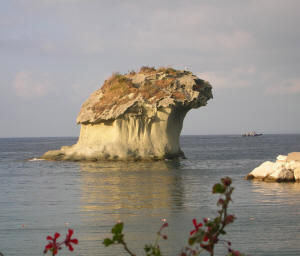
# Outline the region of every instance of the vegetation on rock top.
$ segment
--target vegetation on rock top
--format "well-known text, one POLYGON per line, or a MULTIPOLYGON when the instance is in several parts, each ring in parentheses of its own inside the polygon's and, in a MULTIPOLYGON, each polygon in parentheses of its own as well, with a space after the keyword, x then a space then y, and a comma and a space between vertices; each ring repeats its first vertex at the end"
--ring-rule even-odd
POLYGON ((178 70, 168 67, 163 67, 159 68, 143 66, 139 71, 131 71, 125 74, 113 73, 108 79, 104 81, 103 86, 94 92, 84 103, 77 118, 77 123, 88 124, 93 124, 108 120, 113 120, 118 118, 127 113, 138 115, 145 112, 150 109, 152 114, 164 108, 175 107, 183 107, 187 111, 192 108, 197 108, 201 106, 205 106, 208 100, 212 98, 212 87, 208 82, 199 78, 191 72, 184 70, 178 70))
MULTIPOLYGON (((126 74, 114 73, 106 80, 100 90, 103 92, 101 99, 93 105, 91 109, 96 112, 101 113, 107 109, 111 109, 116 105, 126 104, 126 102, 139 97, 148 104, 154 104, 165 97, 169 95, 176 101, 184 101, 186 97, 184 90, 177 90, 178 84, 177 79, 185 75, 192 74, 191 72, 178 70, 168 67, 161 67, 157 69, 153 67, 144 66, 140 68, 139 72, 131 71, 126 74)), ((198 79, 198 83, 200 86, 206 82, 204 80, 198 79)))

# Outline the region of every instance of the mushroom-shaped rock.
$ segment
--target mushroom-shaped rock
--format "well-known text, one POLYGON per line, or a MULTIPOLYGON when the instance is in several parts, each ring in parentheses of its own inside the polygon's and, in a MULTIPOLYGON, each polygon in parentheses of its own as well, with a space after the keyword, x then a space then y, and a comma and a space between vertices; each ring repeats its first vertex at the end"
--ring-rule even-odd
POLYGON ((179 143, 179 138, 185 115, 191 109, 206 105, 207 101, 212 98, 211 85, 188 71, 177 70, 170 68, 163 68, 157 69, 143 66, 138 73, 133 72, 123 75, 116 73, 106 80, 101 88, 95 91, 83 104, 76 122, 81 125, 80 135, 77 143, 73 146, 63 147, 59 150, 47 152, 41 157, 45 159, 64 160, 90 160, 94 161, 103 159, 116 160, 162 159, 183 156, 179 143))

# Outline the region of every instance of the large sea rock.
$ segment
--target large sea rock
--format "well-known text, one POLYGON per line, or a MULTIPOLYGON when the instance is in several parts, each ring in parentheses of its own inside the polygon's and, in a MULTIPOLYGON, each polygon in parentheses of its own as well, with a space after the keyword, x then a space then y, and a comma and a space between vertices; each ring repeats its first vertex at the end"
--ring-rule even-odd
POLYGON ((179 157, 184 155, 180 148, 179 139, 185 116, 190 109, 205 106, 208 100, 212 98, 212 88, 210 84, 188 71, 178 70, 170 68, 162 68, 158 69, 146 67, 142 67, 138 73, 133 72, 123 75, 116 73, 106 80, 101 88, 95 91, 83 104, 76 122, 81 125, 80 135, 77 143, 72 146, 64 146, 59 150, 49 151, 42 156, 43 159, 56 160, 67 160, 80 161, 84 160, 95 161, 104 159, 111 160, 122 160, 161 159, 179 157))
POLYGON ((289 182, 293 182, 295 181, 300 182, 300 152, 291 152, 287 156, 283 155, 278 155, 275 162, 267 161, 263 163, 259 166, 250 172, 246 177, 248 179, 255 179, 265 181, 289 182))

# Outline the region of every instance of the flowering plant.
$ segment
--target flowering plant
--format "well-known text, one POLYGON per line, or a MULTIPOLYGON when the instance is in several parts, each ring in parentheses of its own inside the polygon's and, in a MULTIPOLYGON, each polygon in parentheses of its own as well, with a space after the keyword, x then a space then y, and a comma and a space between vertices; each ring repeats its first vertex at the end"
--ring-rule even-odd
MULTIPOLYGON (((220 198, 217 202, 217 206, 219 207, 218 214, 214 219, 203 218, 203 222, 198 222, 195 217, 192 221, 194 228, 190 232, 187 246, 181 251, 180 256, 195 256, 205 252, 209 253, 210 256, 214 256, 215 246, 221 241, 228 251, 227 256, 245 256, 238 251, 231 248, 231 243, 232 242, 220 239, 220 236, 226 234, 225 227, 230 224, 233 223, 236 217, 232 214, 228 214, 228 205, 232 200, 231 196, 234 189, 231 185, 232 181, 229 177, 221 178, 221 182, 214 185, 212 189, 212 194, 220 194, 220 198)), ((64 241, 60 242, 57 241, 61 234, 55 233, 53 237, 47 236, 48 243, 45 247, 44 253, 51 252, 52 256, 57 254, 59 250, 61 250, 63 245, 69 248, 70 252, 74 250, 72 244, 78 244, 78 240, 74 238, 72 240, 73 230, 69 229, 64 241)), ((123 232, 124 224, 121 222, 116 223, 111 230, 112 238, 105 238, 103 242, 104 246, 109 246, 117 244, 122 245, 125 251, 132 256, 136 256, 136 254, 130 249, 125 241, 123 232)), ((144 248, 146 256, 162 256, 159 244, 158 243, 160 238, 167 240, 167 235, 163 234, 163 230, 168 227, 168 224, 164 218, 163 223, 157 233, 157 237, 154 244, 146 244, 144 248)))
POLYGON ((226 234, 225 227, 234 221, 236 217, 232 214, 228 214, 228 205, 232 200, 231 196, 234 189, 231 185, 232 181, 229 177, 221 178, 221 183, 218 183, 213 186, 212 193, 221 195, 216 205, 221 208, 218 211, 218 215, 212 220, 204 217, 203 222, 197 223, 197 219, 193 219, 194 229, 190 232, 190 236, 188 242, 190 247, 186 247, 182 253, 181 256, 199 255, 202 251, 206 251, 212 256, 214 255, 214 250, 217 243, 221 241, 225 245, 228 251, 227 256, 242 256, 243 254, 238 251, 231 249, 231 241, 221 240, 219 237, 226 234))
POLYGON ((75 250, 74 249, 72 244, 78 244, 78 240, 76 238, 72 238, 72 236, 74 232, 72 229, 69 229, 65 239, 61 242, 58 242, 57 240, 60 236, 60 234, 59 233, 55 233, 53 237, 49 236, 47 236, 48 244, 45 246, 44 253, 47 253, 49 250, 52 255, 56 255, 58 252, 58 251, 62 249, 62 245, 65 245, 71 251, 75 250))
MULTIPOLYGON (((130 255, 132 256, 136 256, 128 247, 124 239, 124 234, 122 233, 124 225, 122 222, 118 222, 112 229, 111 231, 114 237, 110 238, 105 238, 103 242, 104 246, 109 246, 115 244, 121 244, 126 252, 130 255)), ((146 256, 162 256, 158 242, 160 238, 167 239, 167 236, 164 234, 162 234, 162 230, 167 227, 168 227, 168 224, 164 218, 163 220, 164 222, 157 233, 157 237, 155 243, 153 244, 146 244, 144 248, 145 252, 146 252, 146 256)))
MULTIPOLYGON (((192 220, 194 227, 190 232, 190 236, 188 240, 189 245, 183 249, 180 255, 183 256, 191 256, 198 255, 204 251, 208 252, 210 256, 214 256, 215 247, 220 241, 224 244, 228 251, 227 256, 241 256, 245 255, 231 248, 231 241, 221 240, 219 237, 226 234, 225 227, 235 220, 235 215, 228 214, 228 205, 232 200, 231 196, 234 189, 231 185, 232 181, 229 177, 221 178, 221 182, 214 185, 212 191, 215 194, 221 194, 217 204, 219 208, 217 217, 211 220, 208 218, 204 218, 202 222, 198 223, 196 219, 192 220)), ((113 237, 104 239, 103 244, 106 246, 117 244, 121 244, 127 253, 132 256, 136 256, 128 247, 124 239, 123 229, 124 225, 122 222, 118 222, 111 230, 113 237)), ((162 234, 161 231, 169 225, 165 221, 157 233, 157 238, 154 244, 145 245, 146 256, 162 256, 158 242, 159 238, 167 239, 167 236, 162 234)))

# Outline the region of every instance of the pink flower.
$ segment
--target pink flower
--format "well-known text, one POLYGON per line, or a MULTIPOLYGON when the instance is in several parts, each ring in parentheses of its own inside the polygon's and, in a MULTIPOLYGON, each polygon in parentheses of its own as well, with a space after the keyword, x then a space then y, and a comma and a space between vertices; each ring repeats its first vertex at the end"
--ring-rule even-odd
POLYGON ((168 223, 166 222, 162 224, 161 229, 166 228, 164 227, 168 227, 168 223))
POLYGON ((74 232, 72 229, 69 229, 68 232, 67 236, 66 234, 65 245, 70 249, 68 250, 73 251, 74 249, 72 245, 72 243, 74 244, 78 244, 78 240, 75 238, 71 239, 72 236, 74 232))
POLYGON ((48 250, 52 251, 52 254, 55 255, 59 252, 57 251, 61 249, 60 245, 57 241, 57 239, 58 239, 60 235, 59 233, 55 233, 54 236, 55 237, 47 236, 47 238, 45 239, 49 240, 49 243, 45 246, 44 253, 47 253, 48 250))
POLYGON ((220 198, 217 203, 218 206, 223 205, 225 201, 221 198, 220 198))
POLYGON ((192 235, 198 231, 201 226, 202 228, 203 224, 202 223, 198 223, 198 225, 196 219, 194 219, 192 220, 195 228, 194 230, 190 231, 190 235, 192 235))
POLYGON ((166 222, 164 222, 157 233, 157 234, 163 238, 165 240, 167 240, 168 236, 167 238, 167 235, 161 233, 164 228, 168 227, 168 223, 166 222))
POLYGON ((232 182, 231 178, 227 177, 221 179, 222 183, 226 186, 230 186, 232 182))
POLYGON ((234 256, 240 256, 240 252, 239 251, 235 251, 233 252, 234 256))

